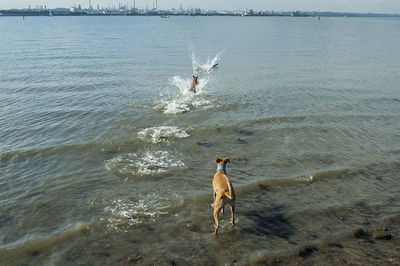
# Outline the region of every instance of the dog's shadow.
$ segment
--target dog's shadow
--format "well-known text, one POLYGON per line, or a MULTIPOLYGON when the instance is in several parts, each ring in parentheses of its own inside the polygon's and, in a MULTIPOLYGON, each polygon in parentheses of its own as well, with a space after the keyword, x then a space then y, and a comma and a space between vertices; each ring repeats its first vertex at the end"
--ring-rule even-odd
POLYGON ((286 212, 284 208, 279 206, 268 209, 256 209, 240 213, 237 215, 242 215, 253 222, 255 226, 247 226, 241 229, 242 233, 247 233, 259 235, 276 236, 284 239, 288 239, 293 236, 296 230, 293 225, 288 222, 284 217, 284 215, 286 212))

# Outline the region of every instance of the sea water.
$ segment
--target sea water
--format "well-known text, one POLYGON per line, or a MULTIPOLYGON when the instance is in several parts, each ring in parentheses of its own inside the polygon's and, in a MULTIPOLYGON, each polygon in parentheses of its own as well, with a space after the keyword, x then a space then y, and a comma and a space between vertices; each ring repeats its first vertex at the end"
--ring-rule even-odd
MULTIPOLYGON (((357 245, 350 241, 354 232, 367 220, 370 226, 399 218, 400 173, 400 51, 400 20, 367 18, 327 18, 217 17, 76 17, 2 17, 0 24, 0 264, 11 265, 33 264, 38 265, 171 264, 190 265, 250 264, 277 258, 290 264, 290 257, 311 244, 320 249, 335 241, 342 241, 347 256, 355 262, 363 255, 357 245), (220 220, 221 226, 218 237, 213 236, 214 222, 212 215, 212 180, 216 167, 213 159, 217 156, 231 158, 226 170, 237 194, 235 226, 231 226, 229 209, 220 220), (199 75, 198 93, 189 92, 192 75, 199 75)), ((316 262, 324 262, 332 254, 323 252, 316 262)))

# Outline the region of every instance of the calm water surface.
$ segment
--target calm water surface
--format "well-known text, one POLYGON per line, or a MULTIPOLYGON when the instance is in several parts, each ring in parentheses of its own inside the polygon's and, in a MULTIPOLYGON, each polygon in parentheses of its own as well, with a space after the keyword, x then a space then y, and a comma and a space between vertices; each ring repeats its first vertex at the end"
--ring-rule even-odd
MULTIPOLYGON (((0 261, 6 265, 25 264, 41 265, 122 264, 251 264, 279 256, 289 256, 309 245, 325 245, 338 239, 346 239, 360 226, 360 221, 377 224, 400 216, 400 91, 399 84, 400 62, 400 20, 341 18, 285 18, 191 17, 48 17, 0 17, 0 261), (229 224, 229 210, 220 220, 222 224, 218 237, 213 237, 212 198, 212 179, 216 166, 213 162, 214 156, 229 157, 228 174, 237 192, 237 211, 235 228, 229 224), (199 75, 199 94, 188 92, 193 73, 199 75), (209 68, 215 62, 219 62, 218 68, 209 68)), ((347 256, 358 256, 358 250, 347 246, 347 256)))

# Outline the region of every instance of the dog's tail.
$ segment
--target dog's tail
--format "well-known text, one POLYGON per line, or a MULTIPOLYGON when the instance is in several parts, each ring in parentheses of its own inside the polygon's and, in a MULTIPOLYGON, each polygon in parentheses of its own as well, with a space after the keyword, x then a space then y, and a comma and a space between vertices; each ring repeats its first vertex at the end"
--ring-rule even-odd
POLYGON ((233 192, 234 194, 233 190, 232 185, 230 181, 227 182, 228 187, 228 191, 225 192, 224 195, 231 200, 233 199, 233 192))

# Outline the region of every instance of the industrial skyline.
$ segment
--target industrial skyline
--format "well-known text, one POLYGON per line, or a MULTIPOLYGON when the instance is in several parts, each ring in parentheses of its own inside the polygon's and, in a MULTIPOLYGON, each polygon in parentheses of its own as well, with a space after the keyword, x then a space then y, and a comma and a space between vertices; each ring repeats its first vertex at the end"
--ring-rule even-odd
POLYGON ((340 12, 379 13, 400 13, 400 1, 396 0, 326 0, 322 1, 318 0, 305 0, 301 1, 291 0, 249 0, 245 1, 239 0, 221 0, 217 1, 211 0, 129 0, 82 0, 84 1, 73 0, 0 0, 0 9, 21 9, 30 7, 43 6, 52 9, 62 7, 67 8, 80 5, 81 7, 86 9, 90 6, 95 7, 99 6, 107 8, 116 7, 121 5, 130 6, 134 4, 138 7, 151 9, 154 8, 167 10, 183 8, 188 9, 196 8, 218 10, 246 10, 250 9, 259 10, 273 10, 277 11, 304 10, 306 11, 315 10, 340 12))

